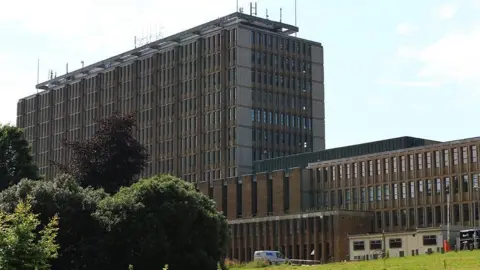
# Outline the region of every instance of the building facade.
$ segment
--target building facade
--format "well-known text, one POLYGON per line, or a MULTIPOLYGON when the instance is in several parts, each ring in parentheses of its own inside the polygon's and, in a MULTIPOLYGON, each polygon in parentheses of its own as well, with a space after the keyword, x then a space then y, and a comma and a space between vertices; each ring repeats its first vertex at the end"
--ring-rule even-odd
POLYGON ((382 258, 384 250, 391 257, 398 257, 415 256, 433 253, 441 253, 444 249, 444 241, 451 243, 455 243, 460 234, 460 230, 465 229, 464 227, 456 226, 451 226, 448 233, 446 226, 441 226, 437 228, 421 228, 413 230, 409 230, 400 232, 390 232, 382 233, 349 235, 349 254, 350 260, 368 260, 382 258))
POLYGON ((478 147, 480 147, 480 137, 448 142, 437 142, 413 138, 398 138, 390 140, 297 155, 298 167, 280 169, 279 162, 264 161, 275 170, 259 172, 251 175, 226 179, 222 182, 198 184, 200 190, 215 200, 219 209, 227 216, 232 227, 233 237, 230 256, 235 259, 250 260, 254 250, 275 249, 282 251, 290 258, 319 260, 324 262, 350 259, 348 242, 342 241, 349 235, 362 233, 401 232, 419 228, 437 228, 450 222, 451 226, 472 227, 479 222, 478 204, 480 200, 478 147), (349 217, 356 221, 343 221, 341 217, 349 217), (449 201, 450 211, 446 210, 449 201))
POLYGON ((137 112, 138 124, 136 136, 147 147, 151 160, 145 176, 161 173, 171 173, 188 181, 199 182, 210 180, 219 180, 251 173, 253 161, 263 159, 325 149, 323 66, 323 48, 321 44, 291 36, 299 30, 295 26, 238 13, 235 13, 157 41, 72 72, 37 85, 37 89, 45 90, 18 101, 17 125, 25 130, 26 137, 32 144, 34 158, 39 166, 41 174, 51 177, 55 175, 55 168, 50 165, 50 160, 67 161, 69 154, 60 143, 61 139, 74 140, 88 139, 96 130, 94 119, 109 116, 115 111, 126 113, 137 112))

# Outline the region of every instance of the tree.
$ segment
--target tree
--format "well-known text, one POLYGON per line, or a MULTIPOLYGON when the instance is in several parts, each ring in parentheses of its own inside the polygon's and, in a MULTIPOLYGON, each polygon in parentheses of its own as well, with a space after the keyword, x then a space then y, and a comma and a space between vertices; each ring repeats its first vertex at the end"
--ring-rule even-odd
POLYGON ((91 186, 95 188, 102 188, 108 193, 114 193, 122 186, 128 186, 132 184, 146 167, 148 158, 145 147, 140 144, 133 136, 133 129, 136 122, 134 114, 122 115, 116 113, 111 116, 97 122, 98 128, 94 135, 91 139, 84 141, 63 142, 65 146, 72 150, 72 157, 69 163, 63 165, 57 164, 62 171, 75 177, 83 187, 91 186))
POLYGON ((36 165, 34 165, 33 160, 28 142, 23 137, 23 131, 19 128, 8 125, 0 125, 0 191, 19 182, 22 178, 28 178, 34 180, 39 180, 38 169, 36 165))
POLYGON ((202 194, 196 191, 193 185, 175 177, 167 175, 162 175, 147 179, 143 179, 129 187, 121 188, 119 192, 102 200, 95 215, 108 231, 102 250, 106 251, 105 258, 117 258, 106 262, 102 269, 127 269, 129 264, 134 265, 135 269, 155 269, 168 263, 168 270, 187 269, 217 269, 217 264, 225 253, 228 241, 229 233, 227 222, 224 216, 217 212, 214 202, 202 194))
POLYGON ((46 270, 50 269, 50 261, 57 257, 57 251, 59 247, 55 240, 58 228, 58 219, 55 215, 43 229, 36 233, 40 223, 36 214, 32 213, 30 205, 28 201, 22 201, 16 206, 15 210, 11 215, 4 212, 0 212, 0 269, 25 270, 46 270))
POLYGON ((12 186, 0 193, 0 206, 2 211, 12 213, 18 203, 30 197, 33 212, 39 214, 38 217, 42 224, 46 225, 56 214, 59 218, 59 228, 57 237, 57 241, 60 246, 58 253, 58 258, 52 262, 52 269, 55 270, 71 269, 69 270, 86 269, 95 269, 96 261, 99 259, 97 255, 98 251, 99 243, 104 236, 105 230, 101 227, 99 222, 91 215, 96 211, 98 202, 108 195, 101 190, 94 190, 90 188, 82 188, 73 177, 66 175, 61 175, 53 180, 47 181, 33 181, 25 179, 16 185, 12 186))

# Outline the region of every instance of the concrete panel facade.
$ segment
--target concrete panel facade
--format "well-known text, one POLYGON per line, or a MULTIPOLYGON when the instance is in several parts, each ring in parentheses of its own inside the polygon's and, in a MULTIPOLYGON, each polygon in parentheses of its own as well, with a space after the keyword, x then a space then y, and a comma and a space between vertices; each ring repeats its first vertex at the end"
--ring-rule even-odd
MULTIPOLYGON (((39 84, 38 88, 44 91, 18 101, 17 125, 25 130, 26 137, 32 144, 33 154, 42 174, 51 179, 58 173, 50 164, 51 159, 61 163, 67 163, 69 154, 60 144, 61 139, 82 140, 90 138, 95 133, 96 125, 93 119, 107 117, 115 111, 123 113, 137 112, 136 138, 148 149, 151 159, 142 177, 163 173, 172 174, 190 182, 215 181, 252 173, 252 161, 311 151, 314 140, 312 119, 317 118, 311 108, 313 78, 311 72, 312 53, 317 62, 317 52, 310 48, 320 44, 294 37, 291 33, 298 31, 296 27, 239 13, 235 13, 210 22, 69 73, 39 84), (258 114, 255 121, 254 110, 258 114), (279 30, 287 29, 288 33, 279 30)), ((316 76, 324 76, 316 71, 316 76)))
POLYGON ((313 119, 312 117, 313 135, 313 145, 314 151, 319 151, 325 149, 325 105, 324 72, 324 55, 323 46, 319 45, 320 46, 312 46, 311 50, 312 50, 311 56, 312 66, 312 111, 313 119))

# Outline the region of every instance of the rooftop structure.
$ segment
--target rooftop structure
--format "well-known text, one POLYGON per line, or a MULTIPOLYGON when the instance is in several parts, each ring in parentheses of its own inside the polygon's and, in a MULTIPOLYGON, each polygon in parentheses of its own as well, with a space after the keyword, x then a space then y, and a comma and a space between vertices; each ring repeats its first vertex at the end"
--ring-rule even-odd
POLYGON ((236 12, 170 36, 150 43, 126 52, 120 54, 71 72, 36 85, 36 89, 47 90, 64 84, 105 70, 111 68, 145 57, 168 48, 199 37, 219 30, 223 28, 238 24, 255 27, 267 31, 288 35, 296 33, 299 31, 298 27, 284 23, 261 18, 238 12, 236 12))

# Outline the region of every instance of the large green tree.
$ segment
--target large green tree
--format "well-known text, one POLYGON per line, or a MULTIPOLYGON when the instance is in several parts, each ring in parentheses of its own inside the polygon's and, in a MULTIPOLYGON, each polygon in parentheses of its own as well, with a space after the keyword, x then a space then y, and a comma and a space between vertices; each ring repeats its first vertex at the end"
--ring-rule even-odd
POLYGON ((34 180, 40 179, 37 166, 33 162, 30 147, 27 140, 23 139, 23 131, 19 128, 9 125, 0 125, 0 191, 19 182, 22 178, 28 178, 34 180))
POLYGON ((148 155, 144 146, 134 137, 133 132, 136 122, 134 115, 132 114, 123 115, 115 113, 113 115, 104 119, 97 121, 97 129, 92 138, 84 141, 78 141, 64 142, 65 147, 70 148, 72 152, 71 160, 66 164, 57 164, 62 171, 75 177, 80 183, 84 187, 90 186, 96 188, 102 188, 108 193, 113 193, 123 186, 128 186, 135 182, 147 165, 148 155))
POLYGON ((36 214, 32 212, 31 207, 28 201, 21 201, 15 208, 14 212, 10 214, 4 212, 0 212, 0 269, 23 270, 49 270, 51 260, 57 257, 57 251, 59 247, 55 240, 58 228, 58 219, 55 215, 44 228, 38 231, 41 223, 36 214))
POLYGON ((91 215, 96 211, 98 202, 107 196, 102 190, 96 190, 89 188, 82 188, 73 177, 66 175, 61 175, 53 180, 47 181, 33 181, 25 179, 20 181, 17 185, 12 186, 0 193, 0 204, 1 210, 12 213, 18 203, 29 197, 31 198, 32 211, 39 214, 38 218, 45 226, 49 222, 51 218, 57 215, 59 218, 59 227, 57 241, 60 246, 58 253, 58 258, 52 262, 52 269, 55 270, 97 269, 94 267, 98 256, 98 243, 103 237, 104 231, 96 219, 91 215))
POLYGON ((202 194, 196 191, 193 185, 175 177, 167 175, 162 175, 147 179, 143 179, 129 187, 123 188, 117 193, 101 201, 95 215, 109 231, 102 249, 104 258, 117 258, 113 260, 106 260, 103 269, 126 269, 130 263, 136 269, 158 269, 160 265, 168 264, 170 270, 197 269, 212 270, 217 268, 217 264, 225 254, 229 237, 229 231, 226 219, 223 215, 217 212, 214 202, 202 194))

